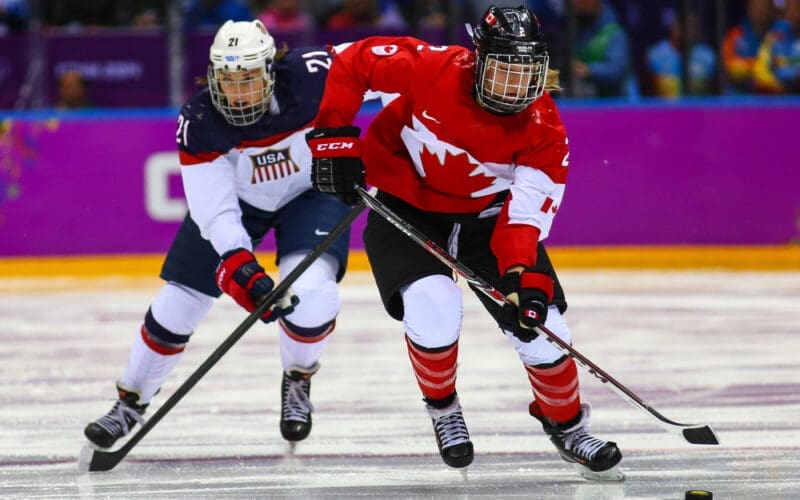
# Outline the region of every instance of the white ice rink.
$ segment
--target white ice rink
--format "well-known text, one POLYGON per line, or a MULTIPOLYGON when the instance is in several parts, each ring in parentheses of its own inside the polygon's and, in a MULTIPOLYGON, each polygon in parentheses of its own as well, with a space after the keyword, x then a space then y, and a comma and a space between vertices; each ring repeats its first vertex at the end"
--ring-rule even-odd
MULTIPOLYGON (((526 414, 531 391, 524 371, 513 350, 472 296, 465 293, 464 329, 460 345, 459 392, 477 453, 467 480, 442 464, 407 358, 401 325, 384 314, 369 276, 356 273, 347 277, 342 288, 343 304, 337 327, 313 383, 314 429, 292 456, 278 434, 280 368, 276 327, 258 323, 111 472, 79 472, 77 464, 84 425, 108 411, 115 397, 114 386, 150 300, 161 284, 157 279, 0 279, 0 498, 469 498, 596 499, 629 498, 682 499, 686 489, 712 490, 715 499, 798 499, 800 490, 800 273, 701 272, 561 271, 570 306, 567 316, 577 349, 667 417, 680 422, 711 424, 721 440, 721 446, 693 446, 664 431, 649 417, 581 370, 584 399, 594 405, 592 433, 620 444, 627 480, 623 483, 589 483, 559 459, 537 422, 526 414)), ((195 334, 182 361, 154 401, 151 414, 247 315, 228 298, 223 298, 195 334)))

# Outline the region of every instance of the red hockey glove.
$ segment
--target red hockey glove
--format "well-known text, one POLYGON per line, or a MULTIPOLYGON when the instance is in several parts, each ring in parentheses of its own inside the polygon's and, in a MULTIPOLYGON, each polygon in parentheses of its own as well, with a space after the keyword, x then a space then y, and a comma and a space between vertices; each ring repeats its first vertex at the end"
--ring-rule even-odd
POLYGON ((500 280, 497 288, 512 301, 518 303, 518 308, 506 304, 503 308, 503 314, 506 318, 502 326, 510 331, 523 342, 530 342, 539 335, 532 329, 543 324, 546 320, 548 305, 553 296, 554 283, 552 279, 546 275, 529 268, 521 272, 507 272, 500 280))
POLYGON ((358 127, 350 126, 335 128, 320 128, 312 130, 306 136, 312 155, 312 172, 311 176, 313 188, 318 191, 334 194, 348 205, 355 205, 360 199, 354 188, 355 185, 365 186, 365 177, 364 166, 361 160, 361 145, 359 137, 360 131, 358 127))
MULTIPOLYGON (((270 293, 274 287, 274 281, 264 273, 264 269, 258 263, 254 255, 246 249, 240 248, 225 253, 221 257, 221 261, 216 270, 216 284, 224 292, 231 296, 235 301, 249 312, 253 312, 262 298, 270 293)), ((299 302, 298 298, 289 291, 281 297, 261 316, 261 320, 268 323, 291 313, 299 302)))

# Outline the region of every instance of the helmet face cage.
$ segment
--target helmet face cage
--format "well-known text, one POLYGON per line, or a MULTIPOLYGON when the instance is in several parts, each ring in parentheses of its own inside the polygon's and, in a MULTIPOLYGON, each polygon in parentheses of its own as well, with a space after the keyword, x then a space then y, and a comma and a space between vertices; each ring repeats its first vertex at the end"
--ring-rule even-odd
POLYGON ((544 94, 549 66, 549 57, 539 23, 534 14, 525 7, 511 8, 491 6, 473 32, 476 58, 474 90, 477 101, 491 111, 502 114, 514 114, 523 110, 544 94))
POLYGON ((254 124, 267 112, 274 87, 274 76, 269 69, 276 52, 274 40, 260 20, 247 22, 239 22, 227 21, 218 31, 210 49, 210 63, 208 69, 208 87, 213 105, 231 125, 244 126, 254 124))
POLYGON ((237 126, 244 126, 256 123, 267 112, 274 85, 274 80, 266 67, 258 70, 230 70, 216 69, 209 64, 208 73, 209 90, 214 107, 221 113, 228 123, 237 126))
POLYGON ((520 112, 526 108, 534 101, 543 95, 549 63, 549 56, 545 54, 535 55, 487 54, 478 57, 476 71, 476 95, 478 99, 486 108, 501 114, 512 114, 520 112))

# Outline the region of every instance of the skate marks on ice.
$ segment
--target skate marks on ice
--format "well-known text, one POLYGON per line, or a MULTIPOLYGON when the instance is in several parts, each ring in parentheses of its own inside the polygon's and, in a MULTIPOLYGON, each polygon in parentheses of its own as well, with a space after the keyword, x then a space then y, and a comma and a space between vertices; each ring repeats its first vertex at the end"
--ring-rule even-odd
POLYGON ((589 482, 579 478, 574 471, 547 451, 532 453, 482 453, 469 468, 469 480, 465 482, 459 471, 447 468, 432 454, 406 455, 342 455, 248 456, 161 458, 151 455, 128 460, 112 471, 100 473, 82 473, 76 470, 74 462, 55 465, 24 466, 4 471, 0 493, 3 497, 38 498, 124 498, 139 497, 162 498, 335 498, 373 497, 388 498, 551 498, 599 499, 640 498, 678 499, 686 489, 700 488, 713 491, 718 498, 795 498, 800 489, 795 469, 800 463, 800 454, 796 452, 776 458, 773 450, 748 449, 746 458, 740 449, 715 453, 713 457, 694 457, 672 451, 643 452, 638 450, 628 453, 624 458, 636 466, 626 469, 626 482, 589 482))
MULTIPOLYGON (((314 431, 291 455, 278 433, 281 372, 274 325, 256 325, 132 451, 112 472, 82 473, 76 468, 84 424, 107 411, 130 344, 147 306, 161 284, 156 280, 65 280, 55 284, 34 279, 0 281, 0 498, 108 497, 276 497, 321 498, 363 496, 447 498, 498 497, 563 498, 681 498, 688 488, 707 489, 720 498, 800 498, 800 437, 797 432, 800 409, 800 376, 796 354, 800 348, 800 273, 675 273, 562 271, 571 306, 567 316, 578 349, 664 414, 679 421, 709 423, 719 434, 721 446, 688 446, 590 377, 582 376, 585 399, 594 405, 592 433, 621 445, 626 482, 618 484, 591 483, 579 478, 570 465, 560 460, 537 424, 526 413, 530 389, 514 353, 472 297, 465 296, 465 328, 460 347, 459 392, 477 454, 467 480, 442 464, 405 353, 401 325, 386 318, 368 278, 348 277, 342 293, 342 313, 313 384, 314 431)), ((154 404, 164 400, 245 317, 232 301, 221 299, 198 330, 185 355, 154 404)))

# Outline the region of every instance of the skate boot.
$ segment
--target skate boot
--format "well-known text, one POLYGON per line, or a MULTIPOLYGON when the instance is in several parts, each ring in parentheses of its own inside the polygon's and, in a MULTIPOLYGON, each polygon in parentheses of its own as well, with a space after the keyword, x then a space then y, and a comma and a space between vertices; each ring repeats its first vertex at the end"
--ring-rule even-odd
POLYGON ((595 480, 618 481, 624 480, 624 474, 618 465, 622 457, 616 443, 602 440, 594 437, 589 434, 587 429, 591 411, 591 405, 584 403, 578 416, 570 422, 558 424, 550 419, 542 415, 538 406, 535 402, 530 405, 530 414, 541 421, 544 429, 564 460, 572 464, 578 473, 586 479, 595 480))
POLYGON ((104 416, 86 426, 84 432, 89 441, 100 448, 109 448, 120 438, 126 435, 135 427, 136 423, 143 424, 144 420, 142 416, 149 404, 138 404, 141 394, 135 389, 123 386, 117 382, 119 398, 109 412, 104 416))
POLYGON ((282 410, 280 424, 281 435, 286 440, 292 442, 300 441, 306 438, 310 433, 312 426, 311 414, 314 410, 310 400, 310 378, 319 370, 319 363, 315 363, 312 367, 307 369, 294 366, 283 373, 281 393, 282 410))
POLYGON ((468 430, 464 420, 459 400, 456 394, 451 397, 441 401, 426 400, 426 407, 431 418, 440 454, 445 464, 454 468, 462 468, 471 464, 474 457, 473 445, 470 440, 468 430))

